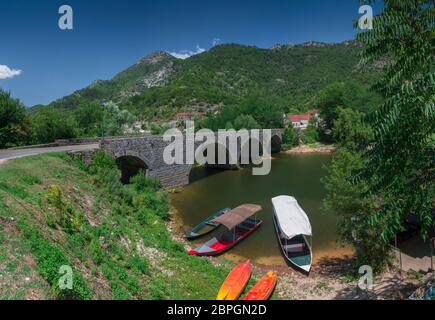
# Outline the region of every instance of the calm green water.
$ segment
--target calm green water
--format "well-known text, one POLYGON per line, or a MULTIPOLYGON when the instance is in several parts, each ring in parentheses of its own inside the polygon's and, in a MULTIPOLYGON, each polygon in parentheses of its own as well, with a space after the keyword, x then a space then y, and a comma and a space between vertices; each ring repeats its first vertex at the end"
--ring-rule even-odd
MULTIPOLYGON (((257 263, 266 264, 286 264, 282 258, 276 237, 272 219, 273 210, 270 199, 275 196, 282 195, 291 195, 296 198, 309 217, 312 225, 313 233, 313 249, 314 259, 317 260, 325 256, 338 256, 344 252, 336 243, 336 219, 333 214, 324 212, 321 207, 325 191, 320 180, 326 173, 323 166, 331 160, 331 155, 313 154, 292 155, 280 154, 273 157, 271 174, 264 176, 253 176, 250 167, 235 171, 212 171, 201 168, 195 168, 190 177, 194 182, 187 186, 179 193, 171 194, 171 202, 177 212, 177 217, 181 224, 184 232, 213 213, 225 207, 233 207, 246 203, 254 203, 259 204, 264 208, 258 215, 264 222, 260 228, 227 253, 227 257, 249 258, 257 263)), ((213 236, 213 234, 197 240, 195 244, 203 242, 213 236)), ((217 232, 224 230, 222 226, 217 232)))

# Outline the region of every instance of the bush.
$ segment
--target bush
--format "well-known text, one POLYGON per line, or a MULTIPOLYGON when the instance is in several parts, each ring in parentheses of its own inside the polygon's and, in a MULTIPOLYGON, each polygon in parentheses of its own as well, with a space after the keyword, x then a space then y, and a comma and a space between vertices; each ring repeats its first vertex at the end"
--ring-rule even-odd
POLYGON ((9 93, 0 89, 0 148, 10 147, 25 144, 28 140, 30 135, 29 130, 30 130, 28 120, 26 116, 26 110, 23 104, 19 100, 13 99, 9 93))
POLYGON ((103 260, 104 254, 99 243, 99 242, 98 238, 93 238, 95 239, 92 239, 89 245, 89 251, 91 256, 94 263, 98 265, 101 264, 103 260))
POLYGON ((299 135, 296 129, 291 125, 285 129, 282 137, 283 141, 282 140, 283 144, 291 148, 292 147, 299 145, 299 139, 300 141, 299 135))
POLYGON ((65 139, 77 137, 77 124, 73 116, 67 111, 58 109, 51 107, 44 107, 31 116, 32 139, 33 143, 45 143, 52 142, 57 139, 65 139))
POLYGON ((134 185, 137 191, 141 191, 145 189, 150 188, 156 190, 160 189, 161 185, 160 181, 156 178, 152 177, 147 177, 145 172, 142 169, 138 174, 130 179, 130 184, 134 185))
POLYGON ((303 131, 302 136, 301 138, 304 144, 312 144, 318 142, 319 142, 320 138, 319 129, 317 125, 317 119, 314 117, 312 117, 309 122, 308 127, 303 131))

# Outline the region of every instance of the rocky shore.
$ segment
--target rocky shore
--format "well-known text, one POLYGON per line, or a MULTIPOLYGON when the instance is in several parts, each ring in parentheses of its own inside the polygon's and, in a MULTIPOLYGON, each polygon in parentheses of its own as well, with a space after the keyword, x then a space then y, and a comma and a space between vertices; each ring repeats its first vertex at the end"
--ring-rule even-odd
POLYGON ((303 144, 288 150, 284 151, 283 152, 287 154, 299 154, 320 153, 326 153, 326 154, 335 152, 336 151, 336 147, 332 145, 325 145, 321 144, 315 145, 305 145, 303 144))

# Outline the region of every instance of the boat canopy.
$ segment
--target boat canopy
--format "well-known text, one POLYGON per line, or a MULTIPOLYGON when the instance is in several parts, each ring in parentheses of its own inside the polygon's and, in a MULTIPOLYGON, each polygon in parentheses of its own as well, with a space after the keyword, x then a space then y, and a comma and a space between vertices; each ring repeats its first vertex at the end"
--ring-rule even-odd
POLYGON ((225 225, 229 229, 231 229, 243 222, 250 217, 262 209, 262 207, 258 205, 252 204, 245 204, 237 207, 225 213, 219 217, 211 221, 225 225))
POLYGON ((299 205, 297 201, 294 197, 288 196, 279 196, 272 199, 272 203, 274 208, 277 219, 278 224, 282 232, 290 239, 298 235, 302 235, 311 236, 312 232, 311 225, 307 215, 299 205))

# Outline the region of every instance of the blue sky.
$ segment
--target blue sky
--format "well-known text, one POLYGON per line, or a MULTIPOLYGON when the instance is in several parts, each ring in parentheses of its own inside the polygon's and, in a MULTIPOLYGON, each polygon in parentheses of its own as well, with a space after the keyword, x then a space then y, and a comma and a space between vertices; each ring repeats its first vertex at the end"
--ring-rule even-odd
POLYGON ((289 0, 283 1, 261 0, 162 0, 158 1, 120 0, 62 0, 14 0, 0 3, 0 87, 11 91, 13 96, 19 98, 28 106, 49 102, 88 85, 96 79, 109 79, 120 71, 137 62, 142 57, 156 50, 184 53, 188 51, 206 50, 213 46, 213 39, 220 39, 220 43, 237 43, 267 47, 280 43, 299 43, 311 40, 330 42, 338 42, 354 38, 353 20, 358 18, 359 0, 289 0), (71 5, 74 11, 74 30, 61 31, 58 27, 58 8, 65 3, 71 5))

